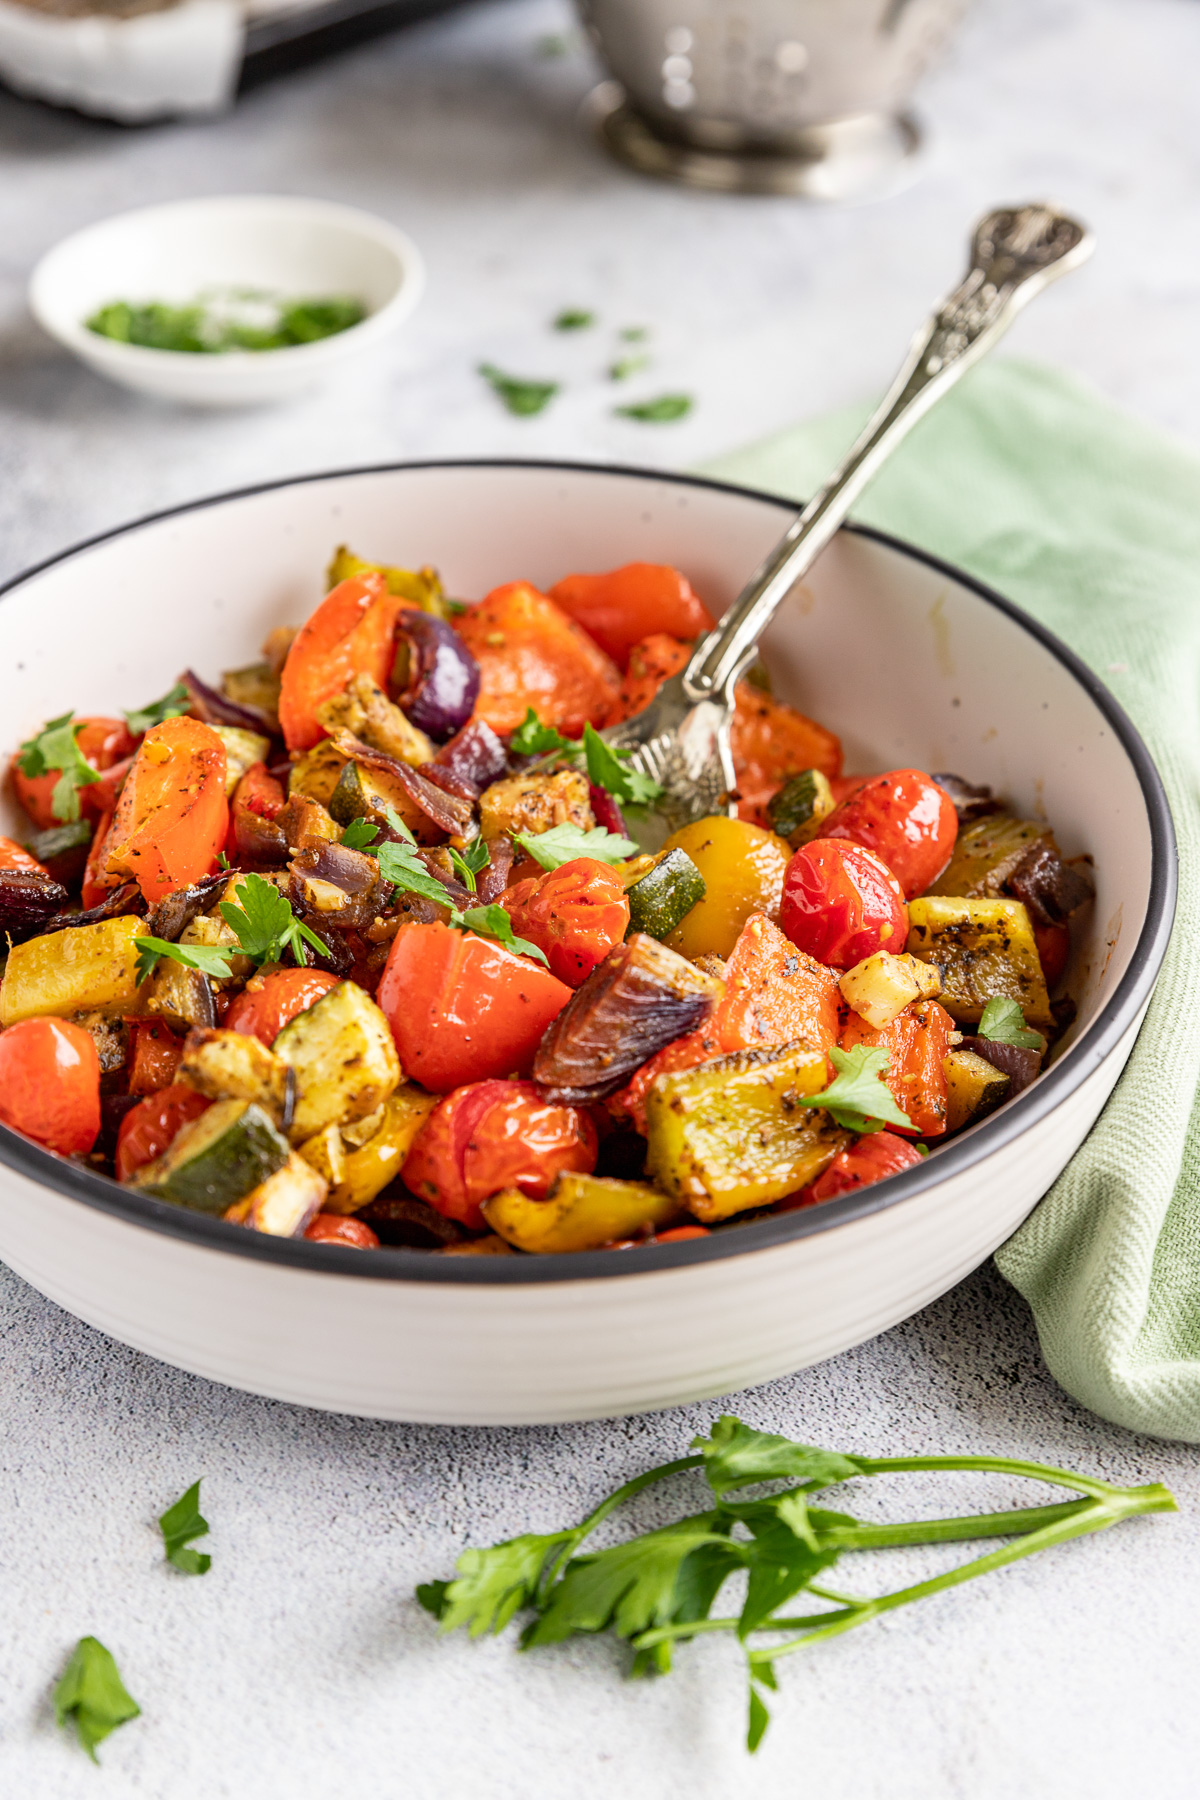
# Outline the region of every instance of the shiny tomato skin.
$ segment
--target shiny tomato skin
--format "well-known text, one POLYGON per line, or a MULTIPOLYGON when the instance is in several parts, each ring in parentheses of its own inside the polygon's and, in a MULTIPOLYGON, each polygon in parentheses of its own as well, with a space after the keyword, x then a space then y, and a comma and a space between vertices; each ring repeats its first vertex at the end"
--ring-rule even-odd
POLYGON ((440 924, 404 923, 395 935, 377 992, 377 1003, 388 1018, 404 1073, 434 1093, 445 1094, 468 1083, 529 1071, 543 1032, 571 998, 571 989, 530 958, 512 954, 493 941, 440 924))
POLYGON ((377 1249, 381 1246, 379 1237, 366 1223, 352 1216, 326 1213, 317 1213, 302 1234, 309 1241, 334 1244, 362 1249, 377 1249))
POLYGON ((129 1075, 129 1091, 131 1095, 141 1096, 159 1092, 173 1085, 177 1068, 183 1052, 183 1041, 161 1020, 141 1020, 130 1026, 129 1075))
POLYGON ((552 974, 570 987, 578 987, 624 937, 630 921, 630 910, 621 878, 614 868, 591 858, 577 858, 536 879, 519 882, 504 893, 500 902, 512 920, 514 933, 537 945, 545 953, 552 974))
POLYGON ((64 1155, 85 1154, 90 1151, 100 1130, 100 1065, 95 1043, 88 1032, 71 1022, 50 1017, 23 1020, 0 1033, 0 1121, 46 1147, 64 1155))
POLYGON ((401 1172, 406 1186, 444 1215, 475 1231, 487 1229, 480 1204, 505 1187, 517 1187, 531 1199, 545 1199, 556 1176, 563 1171, 590 1173, 595 1167, 598 1146, 595 1126, 585 1110, 548 1101, 533 1083, 489 1080, 458 1088, 438 1105, 415 1140, 401 1172))
POLYGON ((183 1126, 201 1115, 212 1102, 191 1088, 179 1083, 149 1096, 126 1114, 119 1129, 115 1159, 115 1170, 118 1181, 127 1181, 141 1168, 163 1154, 183 1126))
POLYGON ((847 797, 822 821, 821 836, 828 839, 847 839, 879 855, 901 884, 906 901, 923 893, 948 864, 956 840, 958 825, 956 811, 948 795, 923 772, 913 769, 900 769, 869 777, 847 797))
POLYGON ((780 1203, 776 1210, 785 1211, 820 1203, 871 1184, 921 1163, 925 1159, 913 1143, 890 1131, 886 1130, 861 1137, 837 1155, 817 1180, 780 1203))
MULTIPOLYGON (((76 742, 83 757, 98 773, 108 770, 132 755, 137 743, 123 720, 90 715, 74 722, 80 727, 76 735, 76 742)), ((34 777, 23 774, 15 759, 12 768, 12 783, 17 798, 38 829, 47 829, 59 823, 51 803, 53 792, 60 776, 56 771, 34 777)), ((85 814, 94 814, 97 809, 93 795, 101 784, 90 784, 79 789, 81 807, 85 814)), ((102 802, 98 810, 108 810, 102 802)))
POLYGON ((283 1028, 293 1019, 310 1008, 338 983, 339 978, 330 972, 312 968, 297 968, 277 971, 262 977, 253 977, 245 990, 233 1001, 222 1023, 225 1029, 255 1036, 269 1049, 283 1028))
POLYGON ((779 922, 788 939, 809 955, 833 968, 847 969, 880 950, 902 953, 908 936, 908 915, 899 884, 886 864, 874 853, 851 842, 820 838, 800 847, 792 857, 785 872, 779 922))

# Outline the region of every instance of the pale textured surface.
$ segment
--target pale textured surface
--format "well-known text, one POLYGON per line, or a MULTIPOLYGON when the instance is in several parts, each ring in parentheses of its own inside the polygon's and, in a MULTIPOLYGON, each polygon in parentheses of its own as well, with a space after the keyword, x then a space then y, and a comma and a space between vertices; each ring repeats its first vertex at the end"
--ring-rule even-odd
MULTIPOLYGON (((1148 417, 1200 438, 1200 368, 1194 354, 1198 7, 1190 0, 994 0, 924 95, 940 129, 925 183, 887 206, 837 212, 673 194, 607 168, 574 127, 575 106, 591 75, 584 58, 540 62, 531 47, 566 14, 537 0, 445 22, 254 96, 226 123, 129 135, 0 98, 0 516, 4 573, 154 506, 278 474, 408 455, 502 453, 694 462, 878 387, 926 299, 957 274, 965 222, 994 201, 1046 190, 1083 211, 1104 234, 1093 269, 1038 303, 1013 345, 1077 369, 1148 417), (322 194, 373 207, 411 230, 431 260, 431 295, 409 330, 343 388, 287 412, 209 419, 160 410, 104 386, 38 339, 22 315, 21 288, 35 256, 66 231, 112 210, 177 194, 261 188, 322 194), (638 392, 694 388, 703 402, 686 426, 656 432, 608 419, 612 390, 589 375, 608 360, 608 338, 551 339, 540 323, 561 305, 597 303, 611 323, 654 323, 662 361, 638 392), (574 375, 579 385, 538 422, 509 420, 470 373, 483 355, 521 372, 574 375)), ((1137 1439, 1082 1412, 1045 1376, 1024 1304, 990 1272, 875 1344, 737 1402, 752 1421, 853 1449, 1017 1451, 1095 1468, 1124 1480, 1166 1478, 1189 1510, 1054 1554, 792 1664, 758 1763, 744 1760, 741 1676, 726 1646, 696 1647, 667 1684, 622 1687, 617 1656, 600 1644, 518 1661, 509 1644, 439 1643, 407 1597, 413 1580, 446 1572, 461 1545, 577 1513, 609 1485, 678 1448, 715 1408, 615 1425, 483 1433, 362 1424, 241 1398, 112 1346, 5 1275, 0 1286, 4 1544, 0 1585, 0 1775, 5 1793, 54 1800, 99 1794, 141 1800, 315 1800, 359 1792, 391 1800, 605 1800, 813 1793, 834 1800, 1113 1800, 1137 1793, 1178 1800, 1196 1791, 1197 1454, 1137 1439), (99 1775, 49 1721, 49 1687, 82 1632, 109 1643, 146 1715, 104 1745, 99 1775), (203 1473, 214 1571, 191 1582, 160 1567, 153 1516, 203 1473)), ((982 1501, 912 1483, 913 1510, 982 1501)))

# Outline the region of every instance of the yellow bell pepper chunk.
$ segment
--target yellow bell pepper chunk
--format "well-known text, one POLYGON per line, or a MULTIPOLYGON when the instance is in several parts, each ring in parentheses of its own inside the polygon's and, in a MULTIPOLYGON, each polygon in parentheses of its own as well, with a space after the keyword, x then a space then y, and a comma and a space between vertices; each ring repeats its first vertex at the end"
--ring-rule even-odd
POLYGON ((133 940, 147 930, 145 919, 126 916, 37 937, 11 948, 0 994, 0 1025, 5 1028, 37 1015, 69 1016, 78 1012, 98 1012, 107 1016, 121 1016, 137 1010, 140 985, 137 976, 138 954, 133 940))
POLYGON ((560 1173, 546 1200, 531 1200, 516 1188, 505 1189, 484 1202, 481 1210, 495 1233, 519 1250, 539 1254, 591 1251, 650 1227, 659 1228, 677 1218, 681 1210, 678 1200, 647 1184, 573 1173, 560 1173))
MULTIPOLYGON (((341 1176, 330 1191, 324 1210, 340 1214, 351 1214, 369 1204, 397 1177, 417 1135, 438 1102, 438 1097, 407 1083, 392 1093, 382 1107, 382 1118, 373 1134, 357 1148, 346 1151, 341 1176)), ((302 1153, 307 1156, 313 1145, 311 1140, 302 1153)), ((322 1166, 315 1155, 311 1158, 318 1167, 322 1166)))

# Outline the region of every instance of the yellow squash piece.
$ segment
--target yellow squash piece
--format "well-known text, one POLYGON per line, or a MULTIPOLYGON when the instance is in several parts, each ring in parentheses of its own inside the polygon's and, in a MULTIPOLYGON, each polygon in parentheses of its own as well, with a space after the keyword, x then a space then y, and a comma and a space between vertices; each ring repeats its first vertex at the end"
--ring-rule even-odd
POLYGON ((341 1132, 338 1126, 330 1125, 300 1146, 298 1154, 316 1170, 332 1189, 345 1178, 346 1154, 341 1132))
POLYGON ((390 1027, 376 1003, 354 982, 341 981, 312 1006, 292 1020, 274 1040, 272 1053, 295 1070, 297 1097, 290 1134, 293 1143, 302 1143, 329 1125, 357 1120, 376 1110, 398 1086, 402 1075, 390 1027))
MULTIPOLYGON (((378 1125, 358 1147, 349 1147, 348 1140, 360 1130, 356 1126, 343 1135, 343 1172, 333 1184, 325 1209, 338 1214, 350 1214, 369 1204, 396 1178, 419 1131, 438 1102, 438 1098, 411 1084, 405 1084, 392 1093, 380 1110, 378 1125)), ((307 1156, 310 1146, 305 1144, 303 1153, 307 1156)))
POLYGON ((383 575, 389 592, 409 601, 423 610, 444 617, 448 609, 442 606, 443 590, 437 572, 431 567, 414 570, 368 562, 343 545, 337 548, 326 572, 327 586, 330 590, 341 582, 354 576, 372 572, 383 575))
POLYGON ((293 765, 288 780, 288 795, 308 797, 327 807, 348 760, 345 753, 338 750, 329 738, 325 738, 300 757, 293 765))
POLYGON ((1025 906, 1014 900, 927 896, 908 902, 910 929, 907 947, 908 953, 938 968, 943 980, 940 1002, 958 1023, 978 1024, 988 999, 995 997, 1011 998, 1021 1006, 1028 1024, 1044 1031, 1052 1028, 1054 1023, 1033 931, 1025 906))
POLYGON ((764 913, 773 923, 778 919, 784 873, 791 856, 789 846, 774 833, 740 820, 719 816, 693 822, 667 838, 664 849, 681 848, 696 866, 705 884, 705 893, 664 941, 690 961, 706 953, 728 958, 747 919, 754 913, 764 913))
POLYGON ((909 1005, 917 1000, 936 997, 941 990, 941 978, 937 969, 907 954, 896 956, 884 950, 864 959, 843 974, 838 983, 843 999, 873 1029, 884 1029, 909 1005))
POLYGON ((592 1250, 629 1237, 648 1227, 661 1228, 677 1218, 681 1210, 679 1200, 648 1184, 580 1174, 560 1173, 545 1201, 531 1200, 516 1188, 505 1189, 482 1204, 482 1211, 493 1231, 517 1249, 531 1253, 546 1254, 592 1250))
POLYGON ((595 820, 590 806, 588 778, 576 770, 561 769, 553 773, 508 777, 486 787, 480 799, 481 833, 486 838, 493 838, 505 833, 535 836, 564 823, 586 831, 594 828, 595 820))
POLYGON ((95 1012, 111 1017, 137 1012, 141 986, 137 977, 138 954, 133 940, 146 931, 145 919, 122 917, 37 937, 11 948, 0 994, 0 1026, 7 1027, 40 1014, 68 1016, 78 1012, 95 1012))
POLYGON ((947 1131, 953 1133, 985 1116, 997 1107, 1007 1098, 1011 1083, 1010 1077, 974 1052, 959 1049, 951 1052, 942 1060, 947 1083, 947 1131))
POLYGON ((286 1107, 289 1067, 253 1035, 222 1029, 192 1029, 185 1042, 176 1080, 215 1100, 239 1099, 257 1102, 278 1126, 286 1107))
POLYGON ((284 1237, 300 1237, 316 1213, 321 1210, 327 1191, 326 1184, 321 1175, 293 1151, 286 1163, 225 1212, 224 1219, 260 1233, 284 1237))
POLYGON ((646 1170, 655 1183, 684 1203, 705 1224, 770 1203, 800 1189, 816 1178, 849 1139, 822 1110, 801 1104, 802 1098, 820 1093, 829 1084, 825 1054, 804 1044, 795 1044, 719 1057, 690 1070, 658 1077, 651 1087, 646 1102, 648 1150, 646 1170))
POLYGON ((939 878, 927 890, 928 894, 967 897, 994 897, 1031 847, 1041 839, 1054 843, 1049 827, 1042 822, 1018 819, 1006 814, 993 814, 967 825, 958 834, 951 860, 939 878))
POLYGON ((270 751, 270 740, 265 736, 243 728, 215 725, 212 728, 224 744, 226 755, 226 795, 231 796, 240 780, 254 764, 265 761, 270 751))

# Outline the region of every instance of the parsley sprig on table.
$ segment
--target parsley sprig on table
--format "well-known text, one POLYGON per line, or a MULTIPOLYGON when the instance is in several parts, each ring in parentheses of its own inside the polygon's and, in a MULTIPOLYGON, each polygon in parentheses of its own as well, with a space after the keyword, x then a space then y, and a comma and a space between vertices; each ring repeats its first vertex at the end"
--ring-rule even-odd
POLYGON ((694 1454, 668 1462, 624 1484, 575 1526, 547 1534, 528 1533, 486 1549, 468 1549, 458 1558, 456 1578, 419 1586, 416 1597, 447 1632, 463 1625, 472 1637, 502 1630, 519 1611, 532 1614, 520 1640, 524 1650, 610 1629, 634 1650, 633 1674, 668 1673, 674 1644, 704 1633, 731 1633, 744 1653, 749 1691, 748 1749, 756 1750, 770 1721, 764 1692, 777 1689, 776 1663, 792 1654, 1061 1542, 1109 1527, 1140 1513, 1176 1510, 1174 1499, 1162 1484, 1126 1488, 1045 1465, 1007 1458, 942 1456, 873 1458, 831 1452, 754 1429, 729 1414, 691 1444, 694 1454), (878 1524, 812 1505, 814 1494, 849 1480, 915 1471, 988 1471, 1036 1480, 1072 1490, 1074 1497, 1061 1503, 964 1516, 878 1524), (924 1581, 872 1597, 851 1596, 824 1585, 823 1574, 850 1552, 988 1538, 1009 1538, 1005 1545, 924 1581), (583 1543, 617 1508, 665 1478, 702 1469, 709 1492, 704 1509, 598 1552, 579 1553, 583 1543), (747 1575, 740 1611, 714 1618, 712 1610, 730 1575, 747 1575), (771 1485, 776 1491, 747 1499, 732 1498, 746 1488, 771 1485), (798 1615, 787 1609, 801 1594, 818 1605, 798 1615))
POLYGON ((33 738, 21 744, 16 763, 22 773, 32 778, 55 773, 59 776, 51 795, 51 810, 55 818, 62 823, 72 823, 79 820, 81 813, 79 790, 100 780, 100 775, 86 760, 79 748, 77 738, 84 722, 75 720, 72 711, 48 722, 33 738))
POLYGON ((577 740, 564 737, 557 729, 542 722, 534 708, 528 708, 525 718, 510 739, 510 749, 520 755, 542 755, 560 752, 569 758, 584 757, 590 783, 605 789, 621 804, 641 805, 650 804, 661 796, 663 789, 655 780, 628 766, 633 751, 610 746, 590 724, 585 724, 583 737, 577 740))
POLYGON ((912 1121, 900 1108, 882 1078, 890 1063, 890 1052, 878 1046, 859 1045, 846 1052, 833 1047, 828 1053, 836 1071, 835 1079, 819 1094, 800 1098, 802 1104, 827 1110, 839 1126, 860 1134, 875 1133, 892 1124, 912 1129, 912 1121))

